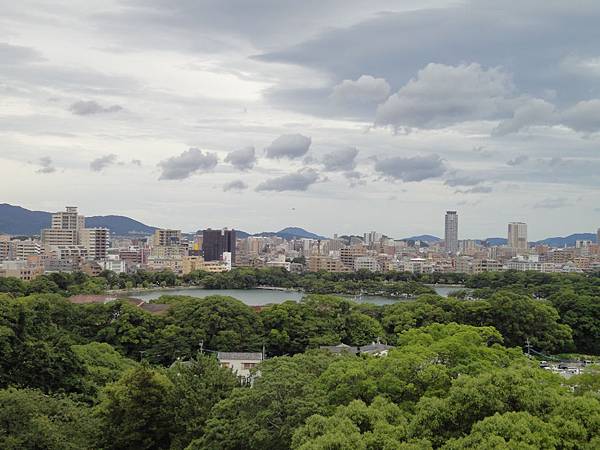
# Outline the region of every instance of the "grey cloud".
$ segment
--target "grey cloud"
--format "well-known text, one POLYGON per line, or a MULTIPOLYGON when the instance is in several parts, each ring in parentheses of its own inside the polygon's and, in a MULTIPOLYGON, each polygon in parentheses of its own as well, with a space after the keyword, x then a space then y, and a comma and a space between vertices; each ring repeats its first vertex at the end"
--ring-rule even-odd
POLYGON ((93 160, 90 164, 90 168, 92 171, 99 172, 107 167, 116 163, 117 161, 117 155, 113 154, 108 154, 93 160))
POLYGON ((245 0, 230 0, 226 2, 215 0, 129 0, 126 8, 94 17, 103 28, 113 33, 120 33, 120 37, 141 46, 157 47, 189 51, 215 52, 221 50, 229 50, 240 42, 259 48, 276 48, 303 40, 335 22, 336 24, 351 23, 362 16, 368 16, 378 11, 398 9, 398 2, 393 0, 375 0, 368 2, 361 0, 345 0, 342 5, 338 0, 307 0, 301 3, 279 0, 259 0, 252 2, 245 0), (137 33, 130 33, 132 27, 137 29, 137 33))
POLYGON ((342 103, 352 103, 356 102, 361 103, 380 102, 386 100, 390 93, 391 87, 384 78, 375 78, 369 75, 363 75, 356 80, 344 80, 339 84, 334 87, 331 96, 335 101, 342 103))
POLYGON ((512 117, 503 121, 493 130, 492 134, 500 136, 519 131, 530 126, 543 125, 563 125, 577 132, 584 133, 592 133, 600 131, 600 99, 594 99, 581 101, 560 111, 552 104, 544 100, 538 99, 530 99, 529 101, 517 107, 512 117))
POLYGON ((177 156, 171 157, 165 160, 161 161, 158 165, 162 170, 159 180, 181 180, 189 177, 199 171, 210 171, 214 169, 218 162, 217 154, 208 152, 204 153, 200 150, 196 148, 191 148, 177 156))
POLYGON ((483 157, 488 158, 492 156, 493 156, 493 152, 489 151, 491 150, 486 150, 484 146, 476 146, 471 150, 475 153, 483 157))
POLYGON ((364 175, 362 173, 352 170, 354 171, 350 171, 344 172, 344 177, 348 180, 351 187, 353 187, 366 184, 364 175))
POLYGON ((90 115, 108 113, 118 112, 124 109, 119 105, 113 105, 105 107, 95 101, 91 100, 89 101, 78 101, 72 104, 69 109, 73 114, 80 115, 90 115))
POLYGON ((437 155, 431 155, 427 156, 418 156, 406 158, 404 157, 394 157, 378 160, 375 164, 375 170, 379 173, 389 179, 405 181, 405 182, 422 181, 431 178, 436 178, 441 176, 446 172, 446 168, 441 158, 437 155))
POLYGON ((311 143, 311 138, 300 134, 285 134, 275 139, 265 150, 267 158, 273 158, 277 159, 282 158, 299 158, 305 155, 309 150, 311 143))
POLYGON ((593 100, 582 101, 564 111, 561 115, 561 119, 562 123, 576 131, 584 132, 588 132, 590 133, 600 131, 600 99, 591 99, 593 100))
POLYGON ((252 168, 256 163, 256 159, 255 148, 250 146, 237 150, 232 151, 225 157, 225 162, 229 163, 237 169, 240 170, 248 170, 252 168))
POLYGON ((248 188, 247 184, 241 180, 235 180, 228 183, 227 183, 223 186, 223 190, 224 192, 231 191, 239 191, 244 190, 248 188))
POLYGON ((559 92, 561 102, 579 100, 587 97, 596 84, 593 79, 587 80, 574 79, 574 75, 561 69, 560 63, 565 57, 565 36, 569 36, 568 45, 582 57, 591 58, 598 56, 600 4, 590 1, 578 3, 577 8, 569 8, 567 3, 558 1, 502 2, 486 0, 472 0, 465 2, 452 3, 447 7, 422 9, 406 12, 378 14, 350 26, 333 28, 307 41, 262 55, 261 60, 297 64, 334 75, 336 79, 353 79, 364 73, 375 73, 384 78, 393 86, 402 86, 420 69, 432 61, 447 65, 459 62, 477 62, 486 67, 503 67, 509 73, 513 73, 515 86, 534 97, 544 97, 543 93, 552 90, 559 92))
POLYGON ((569 206, 568 200, 564 198, 549 198, 542 200, 533 205, 534 208, 539 209, 556 209, 565 207, 569 206))
POLYGON ((286 191, 305 191, 313 184, 319 180, 319 175, 314 169, 305 169, 294 173, 274 178, 267 180, 256 187, 256 191, 275 191, 279 192, 286 191))
POLYGON ((471 188, 463 190, 456 190, 455 193, 464 194, 474 194, 491 193, 493 190, 493 188, 489 186, 476 186, 471 188))
POLYGON ((131 164, 135 165, 139 167, 143 166, 142 165, 142 161, 139 159, 132 159, 131 162, 131 164))
POLYGON ((338 150, 325 154, 322 160, 325 170, 330 171, 352 171, 356 166, 356 158, 359 152, 357 148, 351 147, 338 150))
POLYGON ((376 125, 390 125, 396 128, 418 127, 423 128, 440 128, 465 121, 496 118, 509 109, 509 99, 512 95, 513 89, 511 77, 500 69, 494 68, 486 69, 475 63, 456 66, 430 63, 418 72, 417 77, 409 82, 377 108, 376 125))
POLYGON ((600 177, 597 176, 600 171, 600 159, 596 158, 562 158, 558 157, 548 158, 537 158, 533 159, 530 157, 527 163, 523 163, 519 166, 519 170, 513 170, 503 171, 500 169, 492 174, 495 180, 507 182, 511 181, 518 182, 522 182, 525 180, 530 183, 555 184, 583 187, 583 185, 588 192, 590 187, 595 188, 600 187, 600 177))
POLYGON ((526 155, 520 155, 508 161, 507 162, 506 164, 510 166, 517 166, 522 164, 528 161, 529 159, 530 158, 526 155))
POLYGON ((310 155, 306 155, 302 160, 303 165, 308 165, 315 164, 317 161, 313 156, 309 154, 310 155))
POLYGON ((45 156, 40 158, 38 162, 39 162, 40 168, 35 172, 39 173, 44 174, 55 173, 56 169, 53 164, 51 157, 47 156, 45 156))
POLYGON ((531 99, 516 108, 512 117, 501 122, 492 132, 493 135, 501 136, 519 131, 530 126, 539 125, 550 125, 554 123, 556 119, 556 113, 554 105, 544 100, 535 98, 537 99, 531 99))
POLYGON ((475 186, 481 184, 484 180, 479 178, 467 175, 455 173, 445 181, 445 185, 452 187, 463 186, 475 186))
POLYGON ((0 66, 5 66, 15 64, 24 64, 41 61, 43 60, 42 56, 35 50, 31 48, 22 46, 13 45, 6 43, 0 42, 0 66))
POLYGON ((569 55, 560 62, 560 66, 562 70, 568 73, 582 77, 589 77, 593 79, 599 77, 600 77, 600 57, 597 56, 593 57, 581 57, 573 55, 569 55))

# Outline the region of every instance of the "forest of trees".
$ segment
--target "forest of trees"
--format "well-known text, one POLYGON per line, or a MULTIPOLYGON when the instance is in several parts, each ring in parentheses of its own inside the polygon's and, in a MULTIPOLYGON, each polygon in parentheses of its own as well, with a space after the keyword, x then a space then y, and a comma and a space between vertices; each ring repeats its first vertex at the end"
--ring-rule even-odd
MULTIPOLYGON (((331 295, 307 295, 302 301, 252 308, 231 297, 214 296, 203 299, 165 295, 156 301, 169 306, 164 314, 152 314, 126 300, 84 305, 68 302, 67 295, 83 292, 104 292, 118 276, 111 273, 97 279, 80 274, 54 274, 26 283, 0 278, 0 341, 0 448, 5 449, 381 449, 545 448, 568 449, 600 449, 600 372, 594 370, 566 379, 544 370, 522 351, 526 341, 541 353, 575 352, 600 356, 600 277, 593 275, 554 275, 510 272, 467 277, 462 280, 468 289, 449 299, 426 293, 416 299, 383 306, 358 303, 331 295), (258 367, 260 374, 252 387, 241 386, 230 370, 220 366, 212 351, 259 351, 264 347, 269 358, 258 367), (387 357, 344 355, 334 356, 318 346, 339 344, 363 345, 379 339, 395 347, 387 357)), ((326 278, 327 282, 350 282, 415 283, 426 281, 403 274, 326 278)), ((276 280, 280 273, 266 271, 256 283, 276 280)))

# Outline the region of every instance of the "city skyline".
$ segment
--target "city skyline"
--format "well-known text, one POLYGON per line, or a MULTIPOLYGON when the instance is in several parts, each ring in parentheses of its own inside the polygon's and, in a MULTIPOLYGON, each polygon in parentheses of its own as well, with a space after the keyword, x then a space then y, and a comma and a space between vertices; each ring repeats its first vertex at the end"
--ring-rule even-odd
MULTIPOLYGON (((551 273, 593 272, 600 268, 600 243, 597 235, 572 235, 567 239, 527 242, 527 223, 510 221, 507 228, 507 238, 503 240, 478 241, 471 239, 458 239, 459 215, 457 211, 445 211, 444 241, 419 238, 398 239, 373 230, 366 232, 361 236, 344 236, 322 237, 294 228, 288 232, 245 235, 232 228, 204 229, 187 236, 179 229, 153 228, 118 217, 120 225, 142 226, 145 230, 110 233, 111 223, 102 221, 103 217, 88 217, 96 226, 89 226, 88 219, 76 206, 66 206, 64 210, 34 219, 42 228, 40 234, 28 238, 0 233, 0 277, 15 277, 27 282, 42 274, 82 272, 95 277, 107 270, 120 274, 139 273, 145 271, 164 273, 169 272, 174 276, 187 276, 199 271, 212 273, 227 272, 240 267, 255 268, 259 267, 276 268, 295 273, 322 272, 348 273, 353 271, 431 273, 477 273, 509 270, 551 273)), ((18 221, 27 221, 23 215, 18 221)))
POLYGON ((600 157, 598 150, 600 103, 597 38, 600 4, 585 0, 572 9, 559 1, 504 2, 439 0, 395 2, 326 1, 300 6, 295 2, 265 0, 256 6, 246 2, 112 0, 98 4, 25 0, 17 3, 0 0, 0 95, 0 176, 5 184, 0 201, 46 211, 59 210, 65 202, 89 206, 85 214, 118 214, 166 228, 216 227, 223 223, 244 230, 280 229, 290 225, 306 227, 326 235, 374 229, 393 235, 441 234, 440 214, 447 210, 460 210, 462 237, 504 236, 506 222, 527 222, 532 239, 597 229, 600 218, 600 157))
MULTIPOLYGON (((205 226, 202 224, 198 224, 191 229, 186 229, 176 224, 173 226, 160 226, 159 224, 149 223, 142 224, 146 226, 154 227, 160 230, 178 230, 186 234, 194 234, 203 230, 212 228, 217 230, 225 228, 233 229, 247 233, 251 235, 259 233, 279 231, 291 227, 303 229, 310 232, 330 239, 343 234, 335 231, 329 234, 321 232, 309 225, 289 224, 280 228, 270 228, 266 226, 264 228, 253 230, 243 227, 232 226, 225 217, 221 223, 214 224, 211 226, 205 226)), ((534 242, 553 237, 563 237, 577 234, 586 233, 600 235, 600 228, 595 228, 592 230, 576 230, 562 235, 554 234, 550 234, 542 236, 535 236, 528 238, 527 223, 521 222, 510 221, 502 224, 498 224, 498 228, 505 228, 496 234, 492 234, 485 236, 466 236, 460 232, 462 228, 457 227, 457 240, 482 240, 490 238, 503 238, 510 242, 511 226, 516 225, 525 225, 525 242, 534 242), (508 223, 508 231, 505 230, 508 223)), ((426 232, 418 230, 401 234, 379 230, 373 230, 369 228, 365 230, 358 230, 345 235, 364 236, 368 240, 370 234, 381 235, 396 239, 404 239, 416 236, 427 235, 434 236, 442 240, 445 240, 446 230, 446 224, 443 218, 440 230, 430 232, 426 232)), ((53 216, 56 214, 61 214, 64 212, 46 211, 42 211, 53 216)), ((109 217, 114 215, 110 213, 99 214, 100 217, 109 217)), ((136 217, 122 216, 132 220, 137 221, 136 217)), ((447 217, 449 213, 457 211, 445 211, 447 217)), ((66 209, 71 208, 79 208, 67 206, 66 209)), ((0 235, 4 231, 0 229, 0 235)), ((87 217, 92 214, 86 214, 87 217)))

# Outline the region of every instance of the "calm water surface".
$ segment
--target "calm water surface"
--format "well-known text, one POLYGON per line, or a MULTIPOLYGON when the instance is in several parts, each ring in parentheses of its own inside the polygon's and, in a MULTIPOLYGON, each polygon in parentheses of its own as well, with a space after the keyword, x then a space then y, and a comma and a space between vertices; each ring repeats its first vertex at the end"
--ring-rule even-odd
MULTIPOLYGON (((156 299, 163 295, 181 295, 202 298, 213 295, 230 296, 235 298, 250 306, 256 306, 270 304, 277 304, 282 303, 288 300, 297 301, 301 300, 305 294, 301 292, 293 291, 270 290, 262 289, 225 289, 221 290, 207 289, 175 289, 173 290, 163 290, 140 292, 133 292, 129 296, 145 301, 156 299)), ((367 303, 379 305, 391 304, 401 301, 407 301, 402 299, 392 299, 384 297, 363 295, 361 299, 353 296, 343 296, 362 303, 367 303)), ((460 289, 459 287, 449 286, 432 286, 439 295, 446 296, 451 292, 460 289)))

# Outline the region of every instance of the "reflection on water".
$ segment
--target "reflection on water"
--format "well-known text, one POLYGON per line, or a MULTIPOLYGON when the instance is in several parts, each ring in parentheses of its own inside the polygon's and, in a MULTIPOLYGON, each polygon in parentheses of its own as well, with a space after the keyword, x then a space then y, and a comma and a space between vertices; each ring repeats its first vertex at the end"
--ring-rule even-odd
MULTIPOLYGON (((225 289, 221 290, 207 289, 170 289, 168 290, 162 290, 132 293, 130 296, 145 301, 156 299, 163 295, 181 295, 202 298, 213 295, 230 296, 239 300, 248 305, 253 306, 282 303, 287 300, 298 301, 304 296, 304 293, 295 291, 270 290, 262 289, 225 289)), ((380 305, 391 304, 401 301, 406 301, 401 299, 394 299, 378 296, 364 295, 360 297, 354 296, 343 296, 359 302, 380 305)), ((439 295, 446 296, 451 292, 461 288, 450 286, 432 286, 439 295)))

